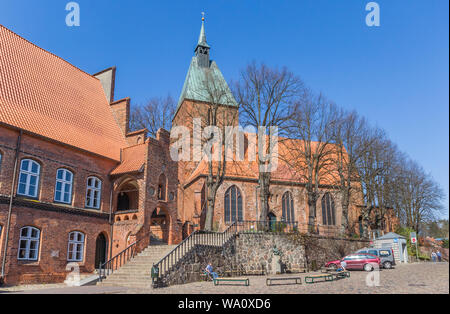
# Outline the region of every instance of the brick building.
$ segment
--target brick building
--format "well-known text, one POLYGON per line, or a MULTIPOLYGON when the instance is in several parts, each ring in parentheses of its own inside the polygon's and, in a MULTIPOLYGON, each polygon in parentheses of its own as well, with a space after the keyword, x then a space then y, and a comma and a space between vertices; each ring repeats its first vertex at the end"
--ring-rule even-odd
MULTIPOLYGON (((69 263, 76 262, 82 273, 93 273, 98 266, 137 240, 141 248, 148 246, 154 237, 169 244, 178 243, 194 230, 203 227, 205 212, 205 181, 207 170, 205 162, 175 162, 170 155, 171 134, 161 128, 155 138, 147 137, 147 130, 129 131, 130 99, 114 100, 115 67, 93 75, 86 73, 58 57, 38 47, 0 25, 0 247, 1 277, 6 283, 57 282, 63 281, 71 270, 69 263)), ((255 162, 231 163, 217 195, 214 222, 216 230, 222 230, 234 220, 258 220, 258 180, 255 162)), ((184 125, 192 130, 189 120, 195 107, 201 112, 207 98, 202 92, 202 81, 207 75, 225 91, 226 97, 233 99, 226 82, 215 62, 211 61, 203 23, 198 44, 187 75, 173 122, 174 126, 184 125)), ((289 169, 286 164, 281 164, 272 177, 269 220, 294 220, 302 225, 307 224, 308 210, 304 185, 289 169)), ((320 232, 335 232, 341 224, 340 201, 333 189, 325 184, 317 208, 317 227, 320 232)), ((234 117, 233 124, 238 125, 238 109, 232 102, 221 108, 234 117)), ((349 219, 357 221, 356 203, 360 203, 361 197, 354 194, 349 219)))

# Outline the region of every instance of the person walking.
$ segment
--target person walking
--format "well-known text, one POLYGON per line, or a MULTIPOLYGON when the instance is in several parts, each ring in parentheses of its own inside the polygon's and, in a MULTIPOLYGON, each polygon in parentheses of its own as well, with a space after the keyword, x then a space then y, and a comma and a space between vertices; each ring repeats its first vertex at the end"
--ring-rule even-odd
POLYGON ((436 254, 437 256, 438 262, 441 262, 442 260, 442 255, 440 251, 438 250, 436 254))
POLYGON ((436 260, 437 256, 435 252, 433 251, 432 250, 431 256, 433 263, 436 263, 436 260))

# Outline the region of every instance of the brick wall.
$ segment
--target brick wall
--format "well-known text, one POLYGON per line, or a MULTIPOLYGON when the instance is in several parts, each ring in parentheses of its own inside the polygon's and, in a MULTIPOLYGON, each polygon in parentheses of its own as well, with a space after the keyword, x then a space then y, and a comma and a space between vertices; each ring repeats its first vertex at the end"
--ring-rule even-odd
MULTIPOLYGON (((110 228, 109 221, 111 183, 107 174, 118 164, 118 162, 75 149, 70 147, 26 134, 23 134, 21 142, 18 168, 21 160, 27 158, 35 160, 41 166, 37 199, 32 200, 22 197, 15 197, 13 204, 5 272, 7 283, 30 282, 48 282, 63 281, 66 275, 68 237, 68 233, 72 231, 82 231, 85 235, 85 256, 80 266, 80 272, 94 272, 96 237, 102 232, 110 243, 110 228), (17 259, 20 229, 25 226, 33 226, 41 231, 39 258, 37 262, 21 262, 17 259), (59 204, 54 201, 56 174, 59 168, 69 169, 74 175, 72 198, 72 204, 59 204), (102 182, 102 189, 100 209, 85 209, 87 178, 96 175, 102 182)), ((15 196, 19 171, 16 176, 16 184, 11 191, 15 154, 18 132, 1 126, 0 131, 0 150, 2 154, 2 162, 0 168, 0 223, 2 230, 0 248, 0 258, 3 258, 3 252, 6 241, 6 230, 9 199, 12 192, 15 196)))

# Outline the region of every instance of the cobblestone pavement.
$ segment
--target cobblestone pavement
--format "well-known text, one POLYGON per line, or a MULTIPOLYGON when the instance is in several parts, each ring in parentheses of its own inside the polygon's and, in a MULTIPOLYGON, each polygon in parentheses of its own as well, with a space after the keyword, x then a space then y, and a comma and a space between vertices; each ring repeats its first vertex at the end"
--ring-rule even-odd
MULTIPOLYGON (((379 271, 380 285, 369 287, 366 283, 367 276, 376 276, 375 272, 369 273, 362 271, 352 271, 350 278, 329 282, 320 282, 313 284, 305 284, 304 279, 308 274, 299 274, 302 279, 302 285, 279 285, 266 287, 266 276, 249 276, 251 286, 247 287, 238 285, 214 286, 212 282, 204 282, 181 285, 158 289, 147 289, 135 290, 122 287, 104 287, 98 286, 63 288, 24 291, 21 293, 67 293, 82 294, 115 293, 128 294, 132 293, 141 294, 252 294, 309 294, 313 293, 358 294, 388 293, 405 294, 412 293, 449 294, 449 263, 420 263, 418 264, 398 265, 395 269, 379 271)), ((299 275, 283 275, 283 277, 297 276, 299 275)))

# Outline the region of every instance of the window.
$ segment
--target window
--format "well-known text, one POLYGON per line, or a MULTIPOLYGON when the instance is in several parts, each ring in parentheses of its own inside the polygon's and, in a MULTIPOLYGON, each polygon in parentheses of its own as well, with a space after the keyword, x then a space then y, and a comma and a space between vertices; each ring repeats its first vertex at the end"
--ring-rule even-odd
POLYGON ((67 203, 65 204, 70 204, 72 200, 72 194, 73 176, 72 172, 66 169, 58 169, 57 172, 55 190, 55 194, 54 199, 56 202, 67 203))
POLYGON ((87 181, 86 205, 87 208, 91 208, 98 209, 100 208, 101 192, 101 187, 102 183, 101 182, 98 178, 94 177, 89 177, 87 181))
POLYGON ((69 233, 68 252, 68 256, 67 260, 70 261, 76 262, 80 262, 83 260, 84 248, 84 242, 85 236, 83 233, 76 231, 69 233))
POLYGON ((159 178, 158 191, 158 200, 162 200, 165 201, 166 199, 166 193, 167 195, 166 186, 166 178, 164 174, 161 174, 159 178))
POLYGON ((290 222, 291 222, 295 221, 294 206, 292 194, 289 192, 285 192, 282 198, 282 217, 283 221, 290 222))
POLYGON ((27 226, 28 227, 23 227, 20 231, 20 237, 18 255, 18 260, 25 260, 36 261, 38 258, 39 247, 40 237, 40 230, 36 228, 27 226))
POLYGON ((373 255, 378 256, 378 251, 374 250, 369 250, 368 253, 369 254, 373 255))
POLYGON ((242 199, 240 190, 234 184, 226 191, 225 196, 225 207, 224 214, 225 222, 228 223, 238 221, 243 221, 242 203, 242 199))
POLYGON ((1 171, 2 158, 2 154, 0 150, 0 169, 1 171))
POLYGON ((389 250, 380 250, 379 252, 379 256, 382 257, 386 257, 391 255, 389 250))
POLYGON ((323 225, 334 225, 336 224, 335 215, 335 207, 334 200, 330 193, 326 193, 322 198, 322 215, 323 225))
POLYGON ((32 160, 28 159, 21 160, 21 165, 20 169, 18 189, 17 193, 20 195, 32 197, 34 198, 37 197, 38 191, 39 180, 40 170, 40 165, 36 162, 32 160))

